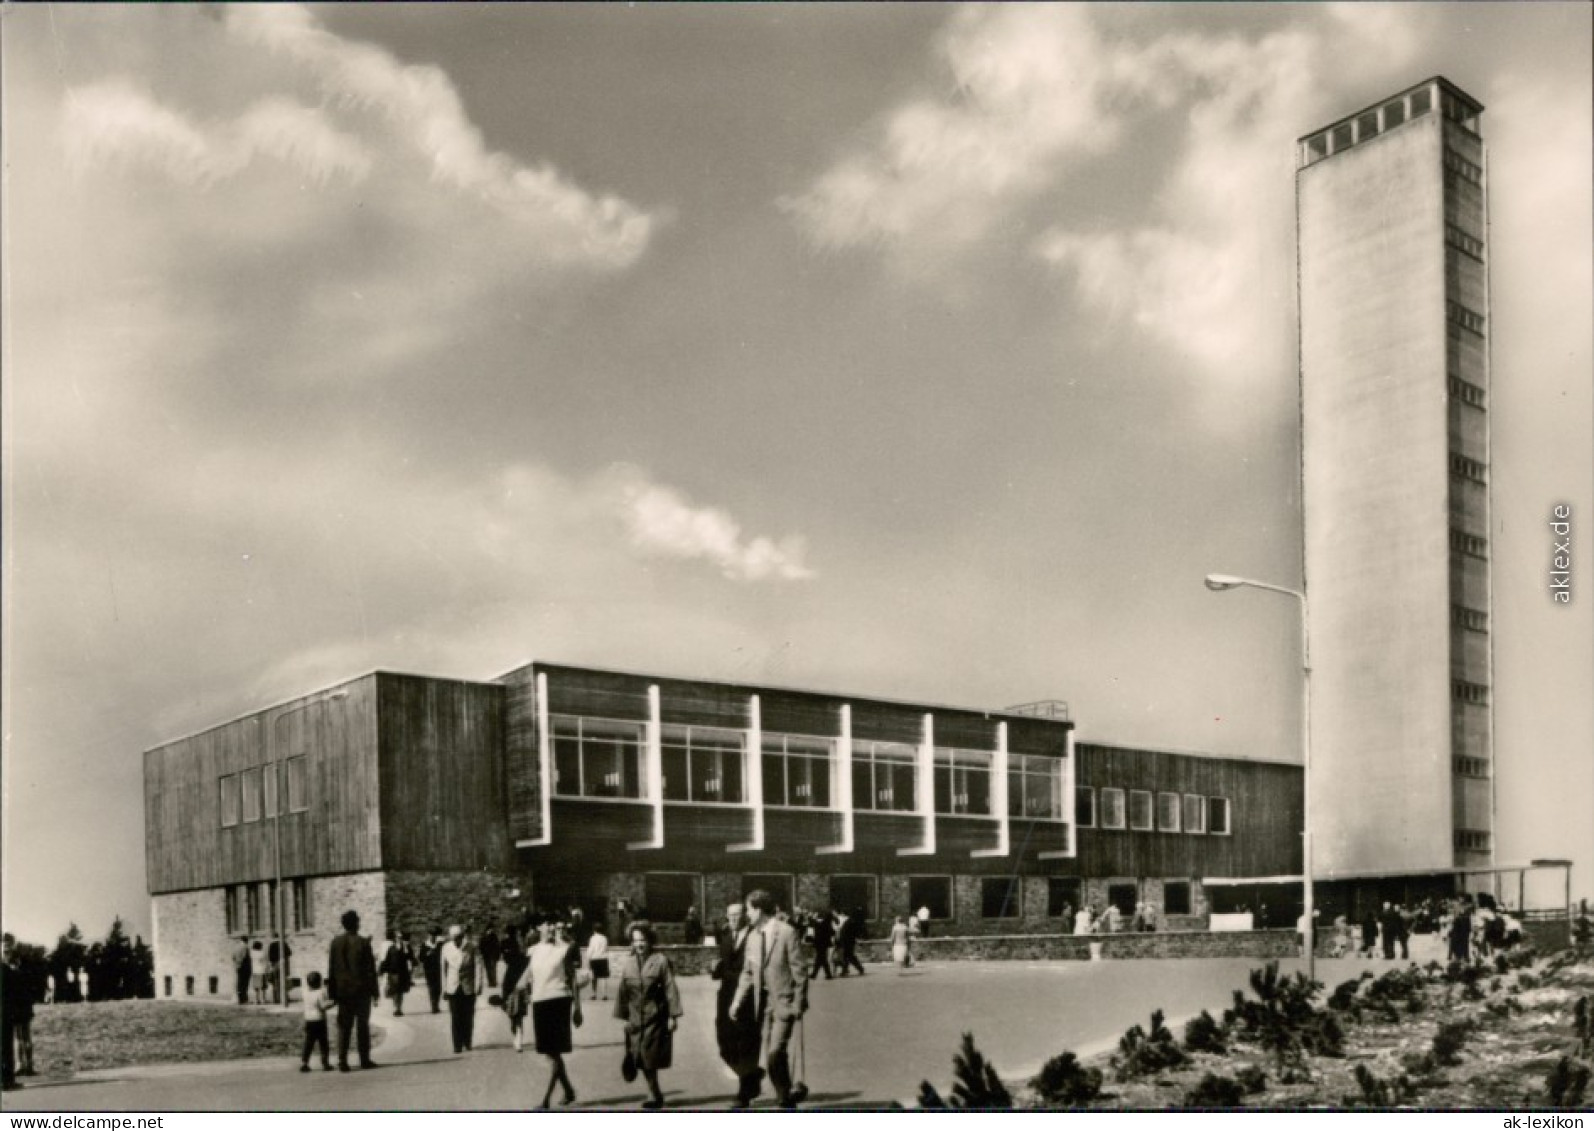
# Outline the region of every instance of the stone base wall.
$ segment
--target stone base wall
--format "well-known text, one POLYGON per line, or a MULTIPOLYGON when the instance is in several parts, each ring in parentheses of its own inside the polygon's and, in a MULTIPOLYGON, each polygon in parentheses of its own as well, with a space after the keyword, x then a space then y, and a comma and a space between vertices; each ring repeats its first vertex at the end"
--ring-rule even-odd
POLYGON ((178 1000, 187 998, 234 999, 235 979, 231 956, 237 942, 226 934, 224 890, 217 888, 152 896, 151 902, 152 934, 155 965, 155 985, 157 998, 178 1000), (215 979, 216 991, 211 991, 211 979, 215 979))
POLYGON ((423 936, 435 926, 445 931, 453 924, 472 926, 478 936, 490 926, 501 935, 505 924, 519 921, 532 901, 533 888, 530 874, 482 870, 469 872, 393 871, 386 873, 385 900, 381 926, 361 931, 376 939, 385 938, 386 929, 396 929, 413 938, 423 936))
MULTIPOLYGON (((1089 961, 1092 943, 1100 944, 1103 960, 1127 960, 1149 958, 1244 958, 1262 960, 1293 957, 1297 952, 1293 930, 1260 930, 1246 932, 1166 931, 1104 936, 1042 935, 1023 934, 933 937, 914 941, 913 952, 916 961, 1089 961)), ((678 975, 707 974, 718 954, 713 946, 663 945, 660 949, 668 956, 678 975)), ((884 939, 868 939, 859 944, 858 955, 864 964, 881 965, 891 963, 890 944, 884 939)))

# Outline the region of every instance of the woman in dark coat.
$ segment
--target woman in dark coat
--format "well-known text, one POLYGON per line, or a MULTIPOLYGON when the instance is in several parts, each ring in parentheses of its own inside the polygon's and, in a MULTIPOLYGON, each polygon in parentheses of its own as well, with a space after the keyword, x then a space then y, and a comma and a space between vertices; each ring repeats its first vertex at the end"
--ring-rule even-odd
POLYGON ((682 1010, 673 971, 667 959, 656 950, 657 935, 650 923, 639 919, 629 925, 630 952, 620 961, 614 1016, 625 1023, 628 1061, 642 1072, 651 1097, 640 1106, 649 1110, 661 1109, 664 1103, 657 1072, 671 1066, 673 1038, 682 1010))

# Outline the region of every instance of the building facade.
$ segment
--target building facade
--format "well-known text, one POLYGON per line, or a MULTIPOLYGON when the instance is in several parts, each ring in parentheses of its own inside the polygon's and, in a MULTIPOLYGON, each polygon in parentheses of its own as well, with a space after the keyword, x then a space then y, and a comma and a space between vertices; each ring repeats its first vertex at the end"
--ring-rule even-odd
POLYGON ((167 997, 229 995, 231 951, 240 935, 270 940, 279 916, 300 971, 321 964, 343 909, 356 908, 366 931, 418 933, 455 922, 502 925, 535 910, 581 907, 590 919, 607 918, 622 900, 659 921, 666 941, 678 939, 689 907, 708 919, 755 887, 772 891, 784 906, 840 909, 875 920, 928 907, 935 933, 965 935, 1067 933, 1079 905, 1156 903, 1170 928, 1202 928, 1208 910, 1205 877, 1283 873, 1300 867, 1301 768, 1079 743, 1070 719, 534 663, 485 684, 377 672, 156 748, 145 754, 147 844, 158 992, 167 997))
POLYGON ((1324 127, 1299 141, 1297 185, 1305 574, 1310 603, 1314 873, 1323 878, 1356 873, 1415 873, 1491 864, 1494 848, 1489 545, 1489 318, 1486 154, 1479 127, 1480 103, 1438 76, 1324 127))

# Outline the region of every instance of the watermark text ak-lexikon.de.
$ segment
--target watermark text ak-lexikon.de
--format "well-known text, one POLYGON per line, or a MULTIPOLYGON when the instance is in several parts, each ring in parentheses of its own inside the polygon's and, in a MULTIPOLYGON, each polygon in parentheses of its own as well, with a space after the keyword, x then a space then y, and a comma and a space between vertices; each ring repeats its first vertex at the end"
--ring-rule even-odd
POLYGON ((1555 603, 1570 604, 1572 599, 1571 573, 1572 565, 1572 510, 1570 504, 1556 504, 1552 509, 1552 515, 1549 526, 1554 538, 1549 579, 1549 587, 1552 599, 1555 603))

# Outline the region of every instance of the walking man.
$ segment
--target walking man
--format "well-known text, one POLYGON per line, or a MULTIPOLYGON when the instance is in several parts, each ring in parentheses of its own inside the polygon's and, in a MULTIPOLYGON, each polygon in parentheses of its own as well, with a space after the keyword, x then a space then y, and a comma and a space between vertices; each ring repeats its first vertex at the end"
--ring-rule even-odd
POLYGON ((232 960, 235 971, 235 988, 238 1004, 243 1005, 249 1004, 252 975, 250 946, 246 935, 240 935, 232 954, 232 960))
POLYGON ((795 1109, 788 1049, 795 1026, 807 1009, 808 967, 796 929, 776 917, 776 902, 768 892, 755 891, 746 898, 753 931, 748 940, 744 968, 730 1012, 733 1017, 741 1017, 748 1008, 763 1034, 763 1062, 781 1108, 795 1109))
POLYGON ((738 1091, 732 1110, 748 1109, 761 1090, 764 1070, 759 1066, 761 1035, 751 1011, 739 1017, 731 1009, 743 976, 748 942, 752 932, 741 904, 730 904, 726 910, 726 924, 718 939, 719 958, 712 975, 719 983, 716 998, 715 1028, 718 1048, 722 1060, 739 1079, 738 1091))
POLYGON ((351 1030, 354 1031, 360 1067, 366 1069, 377 1067, 371 1058, 370 1017, 373 1002, 378 993, 376 965, 370 941, 357 933, 361 919, 351 908, 340 918, 345 933, 332 940, 328 962, 328 993, 338 1006, 338 1051, 340 1072, 349 1072, 348 1053, 351 1030))
POLYGON ((836 942, 836 931, 833 913, 829 908, 816 917, 811 928, 811 934, 815 957, 813 974, 816 978, 819 971, 823 970, 826 980, 831 980, 833 976, 830 960, 830 953, 836 942))
POLYGON ((453 1046, 456 1055, 472 1049, 476 999, 481 987, 480 956, 473 939, 459 925, 449 928, 449 941, 442 949, 441 961, 443 993, 449 1000, 453 1046))

